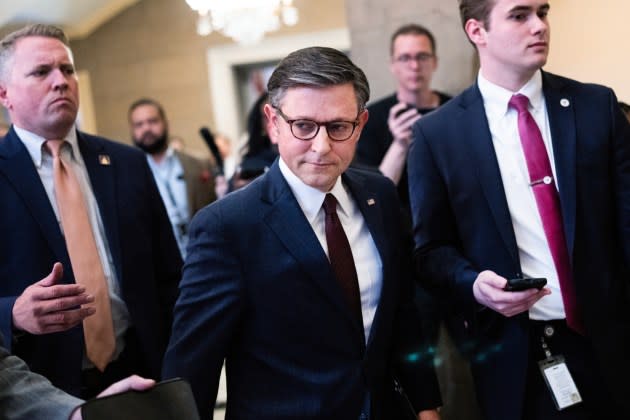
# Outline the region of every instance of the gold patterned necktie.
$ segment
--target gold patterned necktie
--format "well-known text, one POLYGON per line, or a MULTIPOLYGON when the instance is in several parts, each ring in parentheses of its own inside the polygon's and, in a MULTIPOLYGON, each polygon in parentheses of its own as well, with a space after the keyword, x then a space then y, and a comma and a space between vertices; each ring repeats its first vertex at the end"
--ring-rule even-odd
POLYGON ((47 140, 46 145, 53 157, 53 176, 56 201, 60 216, 67 248, 76 283, 84 286, 87 293, 93 295, 95 299, 93 305, 96 309, 95 313, 83 320, 83 326, 87 358, 102 372, 112 359, 115 349, 115 341, 108 288, 88 214, 86 203, 77 178, 70 165, 66 164, 61 157, 61 150, 65 140, 47 140))

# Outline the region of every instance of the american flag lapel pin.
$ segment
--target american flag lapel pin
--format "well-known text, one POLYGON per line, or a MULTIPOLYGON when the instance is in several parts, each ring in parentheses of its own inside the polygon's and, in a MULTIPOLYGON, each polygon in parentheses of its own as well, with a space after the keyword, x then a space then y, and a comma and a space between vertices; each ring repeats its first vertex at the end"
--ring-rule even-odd
POLYGON ((367 204, 370 206, 376 205, 375 204, 375 200, 372 198, 371 198, 367 200, 367 204))
POLYGON ((99 155, 99 162, 101 165, 108 166, 112 163, 111 162, 109 155, 99 155))

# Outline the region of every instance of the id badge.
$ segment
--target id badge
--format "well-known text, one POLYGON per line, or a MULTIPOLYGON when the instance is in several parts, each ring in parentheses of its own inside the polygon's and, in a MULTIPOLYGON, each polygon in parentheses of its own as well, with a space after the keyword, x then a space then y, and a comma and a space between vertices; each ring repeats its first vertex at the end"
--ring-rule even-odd
POLYGON ((582 402, 582 399, 562 355, 557 356, 553 356, 538 362, 540 370, 544 378, 546 384, 553 398, 554 404, 558 410, 562 410, 566 408, 582 402))

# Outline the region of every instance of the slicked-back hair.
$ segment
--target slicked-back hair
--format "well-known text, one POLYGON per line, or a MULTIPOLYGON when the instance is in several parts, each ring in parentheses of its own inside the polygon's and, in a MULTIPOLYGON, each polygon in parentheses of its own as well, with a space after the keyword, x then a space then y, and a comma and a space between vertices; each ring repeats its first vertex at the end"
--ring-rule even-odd
POLYGON ((166 117, 164 109, 160 103, 153 99, 149 98, 140 98, 132 103, 129 108, 128 113, 128 119, 131 123, 131 115, 135 109, 141 106, 146 106, 144 105, 152 106, 156 108, 162 120, 166 122, 166 117))
POLYGON ((368 81, 363 71, 358 67, 343 53, 335 49, 326 47, 309 47, 292 52, 280 62, 272 74, 268 83, 269 103, 274 107, 279 108, 287 90, 296 87, 309 87, 320 88, 350 83, 353 85, 359 111, 364 109, 370 94, 368 81))
POLYGON ((57 39, 70 49, 69 41, 63 30, 53 25, 41 24, 32 24, 15 31, 5 36, 0 42, 0 81, 5 78, 9 63, 12 59, 17 41, 23 38, 32 37, 43 37, 57 39))
POLYGON ((464 28, 467 21, 471 19, 474 19, 483 23, 486 30, 489 30, 490 22, 490 14, 497 0, 459 0, 460 17, 462 26, 464 28))
POLYGON ((413 35, 426 36, 429 40, 431 45, 432 53, 435 54, 436 52, 436 43, 435 38, 431 31, 425 27, 421 25, 417 24, 407 24, 398 28, 392 35, 390 39, 390 56, 394 57, 393 56, 394 52, 394 45, 396 40, 399 36, 408 35, 413 35))

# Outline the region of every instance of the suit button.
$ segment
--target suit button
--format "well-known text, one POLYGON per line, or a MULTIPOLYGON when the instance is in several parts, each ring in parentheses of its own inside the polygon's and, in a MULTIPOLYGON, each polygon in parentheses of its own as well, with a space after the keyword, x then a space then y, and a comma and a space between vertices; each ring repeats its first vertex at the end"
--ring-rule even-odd
POLYGON ((546 325, 543 331, 545 336, 549 338, 553 336, 555 332, 554 328, 550 325, 546 325))

